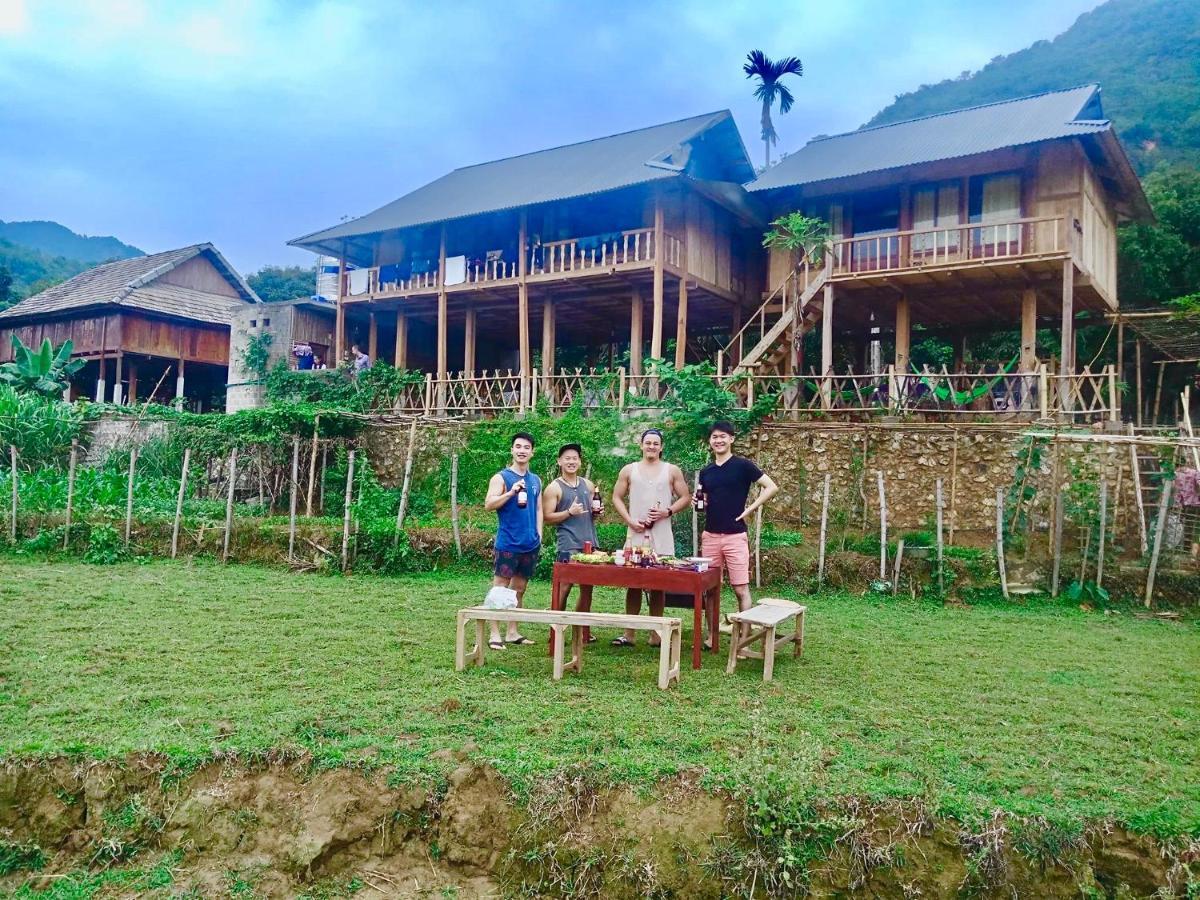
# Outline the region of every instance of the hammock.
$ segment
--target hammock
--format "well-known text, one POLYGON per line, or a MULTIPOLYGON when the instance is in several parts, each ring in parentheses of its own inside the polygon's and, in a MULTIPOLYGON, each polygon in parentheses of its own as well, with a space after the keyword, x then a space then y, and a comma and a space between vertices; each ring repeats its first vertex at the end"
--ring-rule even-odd
POLYGON ((998 373, 985 383, 970 390, 962 392, 955 391, 947 384, 939 386, 931 385, 926 377, 921 376, 920 380, 935 398, 940 402, 950 401, 953 406, 963 406, 990 394, 995 385, 1004 377, 1009 374, 1016 365, 1020 357, 1019 353, 998 373))

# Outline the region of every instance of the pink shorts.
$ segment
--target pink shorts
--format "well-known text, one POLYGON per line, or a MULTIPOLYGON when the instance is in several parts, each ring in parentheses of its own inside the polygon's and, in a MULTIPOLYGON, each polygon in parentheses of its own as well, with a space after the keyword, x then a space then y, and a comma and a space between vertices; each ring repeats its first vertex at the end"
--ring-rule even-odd
POLYGON ((701 552, 703 556, 712 559, 714 566, 719 565, 724 567, 730 584, 736 586, 750 584, 749 570, 750 556, 747 534, 718 534, 705 531, 701 536, 701 552))

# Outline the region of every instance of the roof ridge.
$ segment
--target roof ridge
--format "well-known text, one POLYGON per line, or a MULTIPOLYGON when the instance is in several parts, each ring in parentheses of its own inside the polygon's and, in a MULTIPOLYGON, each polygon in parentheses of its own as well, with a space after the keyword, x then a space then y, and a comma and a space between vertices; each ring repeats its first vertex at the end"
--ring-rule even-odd
POLYGON ((1098 82, 1088 82, 1066 88, 1052 89, 1031 94, 963 107, 873 126, 865 126, 858 129, 832 135, 826 135, 810 139, 809 144, 860 134, 917 122, 995 106, 1026 101, 1053 94, 1067 93, 1089 87, 1097 90, 1101 87, 1098 82))
POLYGON ((463 166, 456 167, 451 173, 470 169, 492 164, 584 145, 600 141, 678 124, 696 119, 713 118, 724 114, 732 118, 732 113, 728 108, 690 116, 686 116, 678 119, 591 138, 526 152, 463 166))

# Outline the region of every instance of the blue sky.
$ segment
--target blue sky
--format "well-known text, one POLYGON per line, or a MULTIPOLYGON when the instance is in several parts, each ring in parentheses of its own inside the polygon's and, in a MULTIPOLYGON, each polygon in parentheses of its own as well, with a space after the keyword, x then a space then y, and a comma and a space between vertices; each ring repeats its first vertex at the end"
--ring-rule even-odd
POLYGON ((900 92, 947 77, 1061 32, 1098 0, 988 0, 785 2, 499 2, 404 3, 367 0, 0 0, 0 220, 55 219, 82 233, 114 235, 151 252, 210 239, 244 272, 269 263, 308 263, 312 256, 284 245, 288 239, 369 211, 458 166, 726 108, 732 109, 755 163, 761 162, 757 107, 739 67, 748 49, 801 57, 806 75, 790 85, 798 100, 790 115, 776 118, 780 150, 795 149, 813 135, 855 129, 900 92))

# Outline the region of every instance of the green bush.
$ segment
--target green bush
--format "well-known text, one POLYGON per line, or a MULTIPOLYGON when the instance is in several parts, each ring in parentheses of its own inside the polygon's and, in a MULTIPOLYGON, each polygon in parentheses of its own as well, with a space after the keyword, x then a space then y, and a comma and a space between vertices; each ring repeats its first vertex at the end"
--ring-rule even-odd
POLYGON ((123 536, 112 526, 102 524, 91 527, 89 536, 88 547, 84 555, 84 560, 90 564, 105 565, 110 565, 129 560, 131 554, 124 544, 123 536))
POLYGON ((15 446, 18 452, 18 465, 23 472, 46 466, 59 466, 65 464, 73 441, 81 436, 83 415, 79 407, 54 399, 48 399, 36 394, 18 392, 11 387, 0 384, 0 448, 3 452, 3 470, 8 471, 8 446, 15 446))

